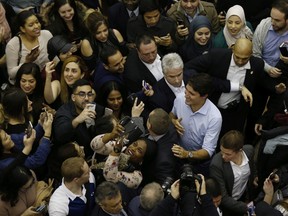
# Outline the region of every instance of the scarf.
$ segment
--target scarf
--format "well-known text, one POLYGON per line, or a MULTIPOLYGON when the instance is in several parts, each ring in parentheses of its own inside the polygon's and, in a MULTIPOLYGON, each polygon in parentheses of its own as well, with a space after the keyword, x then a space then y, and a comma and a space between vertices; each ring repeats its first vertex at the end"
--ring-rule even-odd
POLYGON ((7 44, 8 42, 11 38, 11 30, 6 18, 5 13, 6 15, 6 12, 2 4, 0 2, 0 35, 3 35, 3 38, 7 44))
POLYGON ((210 22, 206 16, 200 15, 194 18, 190 25, 189 31, 189 35, 187 39, 183 45, 181 46, 179 51, 184 63, 196 57, 206 53, 211 49, 212 45, 212 32, 210 38, 205 45, 201 45, 197 43, 194 39, 195 32, 199 29, 205 27, 207 27, 210 31, 211 32, 212 27, 210 22))
POLYGON ((239 5, 235 5, 232 7, 228 9, 226 16, 226 23, 224 28, 223 31, 226 42, 228 46, 229 47, 230 47, 235 44, 236 40, 239 38, 246 38, 250 40, 252 40, 253 34, 249 27, 247 27, 246 23, 245 14, 243 8, 239 5), (241 30, 239 31, 237 35, 233 36, 232 36, 227 27, 228 18, 232 16, 238 16, 241 20, 243 25, 241 30))

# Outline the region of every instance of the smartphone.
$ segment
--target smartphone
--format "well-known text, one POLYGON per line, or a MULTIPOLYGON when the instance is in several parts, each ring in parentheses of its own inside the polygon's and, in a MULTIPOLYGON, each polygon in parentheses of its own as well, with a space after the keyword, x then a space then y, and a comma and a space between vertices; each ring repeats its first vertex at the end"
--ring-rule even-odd
POLYGON ((272 181, 275 177, 276 173, 278 170, 276 169, 274 169, 272 173, 271 172, 268 178, 272 181))
POLYGON ((88 104, 88 109, 90 110, 94 110, 95 112, 96 107, 96 103, 94 102, 88 104))
POLYGON ((27 128, 25 132, 27 136, 27 138, 31 137, 33 128, 33 126, 30 120, 27 127, 27 128))
POLYGON ((227 15, 225 14, 227 14, 225 10, 221 11, 221 14, 225 16, 227 15))
POLYGON ((182 25, 181 29, 187 28, 186 27, 183 20, 177 20, 177 25, 179 25, 177 26, 182 25))
POLYGON ((282 55, 282 56, 287 57, 288 57, 288 52, 287 47, 288 49, 288 43, 287 42, 283 42, 279 47, 280 51, 282 55))
POLYGON ((254 202, 252 201, 247 204, 248 210, 248 216, 255 216, 256 214, 255 213, 255 209, 254 202))
POLYGON ((146 90, 150 90, 149 86, 144 79, 143 81, 142 79, 142 87, 146 90))
POLYGON ((31 49, 31 52, 33 52, 38 49, 40 45, 38 45, 34 47, 31 49))
POLYGON ((113 114, 113 110, 109 108, 105 107, 104 116, 108 116, 113 114))
MULTIPOLYGON (((138 96, 134 93, 130 94, 127 98, 128 103, 132 106, 134 105, 135 100, 137 97, 138 96)), ((140 101, 138 97, 137 104, 136 103, 137 107, 139 105, 141 101, 140 101)))
POLYGON ((37 212, 41 212, 45 210, 46 206, 47 205, 41 205, 37 207, 36 207, 35 211, 37 212))
POLYGON ((75 44, 79 44, 80 43, 82 39, 80 38, 77 38, 73 39, 72 43, 75 44))

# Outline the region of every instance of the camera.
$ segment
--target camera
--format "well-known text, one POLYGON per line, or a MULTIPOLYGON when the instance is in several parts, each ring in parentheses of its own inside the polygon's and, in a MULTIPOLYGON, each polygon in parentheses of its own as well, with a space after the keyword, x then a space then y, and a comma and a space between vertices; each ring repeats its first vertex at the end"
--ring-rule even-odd
POLYGON ((192 169, 192 165, 188 164, 184 164, 182 168, 182 171, 180 177, 180 195, 186 192, 193 192, 197 193, 195 182, 195 179, 197 179, 201 185, 202 180, 200 176, 196 174, 194 174, 192 169))
POLYGON ((167 194, 171 192, 171 186, 173 182, 173 178, 169 177, 166 177, 166 178, 161 186, 162 189, 165 194, 167 194))

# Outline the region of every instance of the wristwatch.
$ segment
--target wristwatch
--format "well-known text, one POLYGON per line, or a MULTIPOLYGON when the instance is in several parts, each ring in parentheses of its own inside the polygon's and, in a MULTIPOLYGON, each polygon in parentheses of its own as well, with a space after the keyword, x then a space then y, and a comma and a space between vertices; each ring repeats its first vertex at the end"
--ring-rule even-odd
POLYGON ((193 158, 193 156, 192 151, 189 151, 188 154, 188 158, 193 158))

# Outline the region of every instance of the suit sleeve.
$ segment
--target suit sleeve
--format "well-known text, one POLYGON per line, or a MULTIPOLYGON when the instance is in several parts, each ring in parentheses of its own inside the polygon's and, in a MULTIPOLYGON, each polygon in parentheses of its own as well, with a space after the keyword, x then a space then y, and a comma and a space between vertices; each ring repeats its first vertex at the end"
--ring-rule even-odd
POLYGON ((229 93, 231 89, 231 85, 229 80, 221 78, 219 78, 215 76, 210 72, 213 70, 215 70, 213 62, 216 54, 218 52, 210 52, 210 53, 199 56, 194 59, 191 60, 185 64, 185 69, 195 71, 198 73, 207 73, 212 76, 213 82, 213 86, 216 92, 217 91, 223 92, 225 93, 229 93))
POLYGON ((210 176, 214 178, 219 183, 221 188, 222 198, 221 205, 226 208, 242 214, 245 214, 247 211, 247 207, 245 203, 234 199, 229 195, 227 189, 226 191, 226 186, 224 178, 223 168, 220 164, 220 160, 222 160, 219 153, 213 157, 210 167, 210 176))

